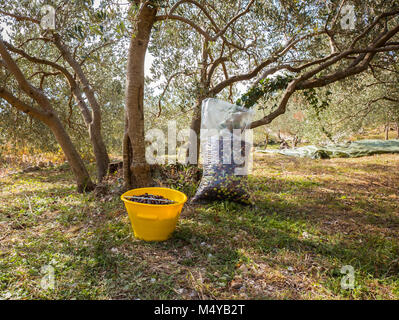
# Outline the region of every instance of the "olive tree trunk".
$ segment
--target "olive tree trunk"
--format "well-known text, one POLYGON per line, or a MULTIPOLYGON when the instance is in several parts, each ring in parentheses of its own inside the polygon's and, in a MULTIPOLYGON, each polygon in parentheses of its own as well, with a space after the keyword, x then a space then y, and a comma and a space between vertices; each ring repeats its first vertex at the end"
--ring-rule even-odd
POLYGON ((42 90, 33 86, 27 79, 11 56, 0 36, 0 55, 2 58, 1 62, 14 77, 18 83, 19 87, 25 94, 39 105, 40 109, 26 103, 0 85, 0 97, 7 101, 10 105, 36 119, 46 124, 51 130, 62 149, 75 176, 79 192, 87 191, 91 191, 94 187, 89 174, 79 154, 73 144, 72 141, 61 122, 49 99, 42 90))
POLYGON ((127 188, 148 186, 151 182, 150 171, 150 167, 146 160, 145 153, 144 116, 144 110, 143 106, 144 100, 144 67, 145 57, 153 25, 156 17, 157 9, 149 3, 144 3, 140 8, 135 18, 135 29, 130 41, 129 53, 128 53, 125 107, 125 130, 123 142, 123 166, 125 186, 127 188))
POLYGON ((48 119, 44 121, 49 127, 53 133, 57 141, 61 147, 65 155, 73 173, 76 179, 77 187, 78 192, 86 192, 90 191, 94 189, 94 185, 86 168, 82 159, 77 151, 64 127, 58 117, 54 114, 50 114, 48 119))
MULTIPOLYGON (((88 128, 89 135, 91 141, 96 162, 98 180, 101 181, 107 174, 109 162, 110 162, 107 150, 101 132, 101 109, 93 90, 81 66, 73 56, 67 47, 63 44, 60 36, 56 33, 54 33, 54 42, 64 58, 73 69, 82 85, 84 93, 91 107, 91 114, 89 111, 81 95, 79 87, 73 79, 68 79, 73 90, 72 91, 79 106, 82 111, 85 123, 88 128)), ((70 76, 66 75, 68 78, 72 78, 70 76)))
MULTIPOLYGON (((196 100, 192 117, 190 125, 190 129, 189 146, 187 150, 186 157, 188 163, 194 164, 198 165, 200 156, 200 139, 202 103, 206 98, 209 98, 215 96, 209 92, 210 86, 210 78, 208 72, 209 44, 209 40, 204 40, 202 44, 201 63, 199 90, 196 100), (191 152, 195 151, 191 157, 190 155, 190 149, 191 152)), ((213 71, 209 71, 212 74, 213 71)))
POLYGON ((198 165, 200 153, 200 140, 201 118, 201 110, 202 102, 205 98, 199 98, 196 102, 191 120, 190 127, 189 143, 188 148, 186 154, 186 162, 190 164, 194 164, 198 165), (190 155, 190 151, 195 153, 191 154, 190 155))

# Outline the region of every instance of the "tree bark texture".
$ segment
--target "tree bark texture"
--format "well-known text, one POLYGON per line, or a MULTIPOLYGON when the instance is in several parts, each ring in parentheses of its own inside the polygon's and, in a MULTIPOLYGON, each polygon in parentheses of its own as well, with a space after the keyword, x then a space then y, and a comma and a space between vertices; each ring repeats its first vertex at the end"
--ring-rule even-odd
POLYGON ((135 17, 135 29, 130 41, 127 66, 126 101, 126 110, 125 114, 126 120, 125 133, 123 141, 124 176, 126 188, 143 187, 150 185, 151 181, 149 165, 146 160, 145 153, 144 114, 144 110, 143 106, 144 100, 144 67, 145 57, 153 25, 156 17, 157 9, 149 3, 145 2, 139 9, 135 17))

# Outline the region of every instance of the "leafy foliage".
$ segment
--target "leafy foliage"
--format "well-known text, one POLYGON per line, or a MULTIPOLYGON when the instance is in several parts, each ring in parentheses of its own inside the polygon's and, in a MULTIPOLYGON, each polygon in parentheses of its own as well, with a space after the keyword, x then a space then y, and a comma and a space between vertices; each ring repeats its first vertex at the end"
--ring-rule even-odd
POLYGON ((252 88, 238 99, 235 104, 242 106, 246 108, 250 108, 254 106, 261 97, 266 101, 275 95, 278 91, 286 89, 289 83, 293 80, 293 76, 287 75, 278 75, 273 78, 268 78, 260 80, 259 85, 252 88))
POLYGON ((303 93, 304 96, 309 105, 315 112, 316 119, 320 122, 320 126, 323 133, 328 137, 330 141, 334 141, 333 140, 331 133, 327 131, 323 124, 322 123, 320 116, 320 114, 328 108, 330 104, 331 100, 330 96, 332 92, 328 90, 326 91, 324 99, 322 99, 319 103, 319 98, 317 94, 316 89, 312 88, 313 89, 304 90, 303 93))

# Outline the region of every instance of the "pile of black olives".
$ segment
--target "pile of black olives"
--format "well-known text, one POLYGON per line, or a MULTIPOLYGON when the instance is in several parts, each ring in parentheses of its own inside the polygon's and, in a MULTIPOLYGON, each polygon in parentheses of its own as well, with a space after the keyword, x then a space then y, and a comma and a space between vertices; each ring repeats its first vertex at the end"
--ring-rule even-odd
POLYGON ((166 205, 175 203, 175 201, 171 200, 159 195, 154 195, 146 193, 145 194, 134 196, 125 196, 126 199, 130 201, 135 202, 146 204, 166 205))
POLYGON ((247 151, 250 146, 243 140, 239 141, 235 147, 233 144, 233 138, 231 134, 230 138, 220 137, 216 139, 210 139, 206 146, 206 153, 204 163, 204 169, 202 179, 195 195, 191 202, 203 202, 219 200, 226 200, 238 202, 246 204, 250 203, 249 201, 250 195, 248 191, 247 174, 239 173, 239 169, 243 169, 248 160, 247 151), (237 154, 242 157, 243 163, 237 164, 234 158, 233 154, 237 154), (226 152, 223 151, 226 147, 226 152))

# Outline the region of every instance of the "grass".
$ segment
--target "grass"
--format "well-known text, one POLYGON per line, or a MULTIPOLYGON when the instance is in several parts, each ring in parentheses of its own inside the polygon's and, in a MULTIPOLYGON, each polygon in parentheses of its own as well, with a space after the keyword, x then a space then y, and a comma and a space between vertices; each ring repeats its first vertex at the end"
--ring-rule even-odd
POLYGON ((255 168, 250 178, 250 188, 255 204, 251 207, 225 202, 199 206, 186 205, 177 228, 171 239, 160 243, 148 243, 134 239, 125 209, 117 195, 99 200, 92 194, 77 194, 69 171, 64 167, 51 168, 32 173, 5 175, 0 178, 0 298, 5 299, 302 299, 399 299, 399 192, 399 155, 383 155, 353 159, 314 160, 290 158, 278 155, 255 155, 255 168), (341 289, 343 275, 340 270, 344 265, 351 265, 355 272, 355 285, 353 289, 341 289), (51 266, 54 271, 55 287, 45 289, 41 284, 45 275, 42 266, 51 266))

